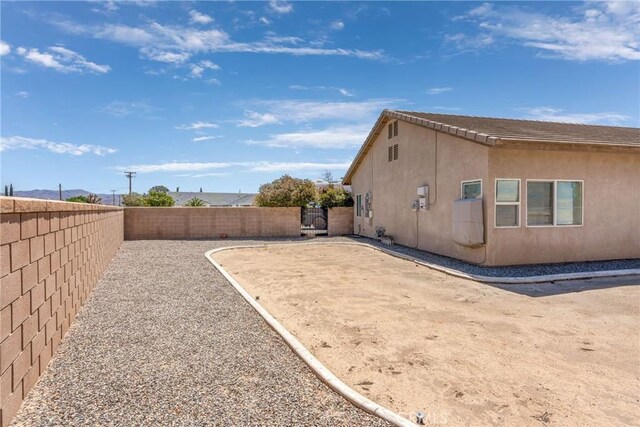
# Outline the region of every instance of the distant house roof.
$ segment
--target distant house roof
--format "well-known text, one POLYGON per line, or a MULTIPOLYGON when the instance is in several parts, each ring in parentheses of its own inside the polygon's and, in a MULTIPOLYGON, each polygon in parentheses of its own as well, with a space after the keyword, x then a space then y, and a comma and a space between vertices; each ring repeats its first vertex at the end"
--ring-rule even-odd
POLYGON ((576 124, 514 119, 468 116, 393 110, 384 110, 381 114, 343 179, 343 183, 349 184, 352 176, 375 139, 389 120, 397 119, 479 143, 491 146, 514 144, 541 143, 571 145, 575 148, 587 146, 614 147, 633 150, 640 149, 640 128, 576 124))
POLYGON ((224 193, 202 192, 170 192, 168 193, 175 201, 177 206, 184 206, 187 201, 197 197, 205 202, 209 206, 251 206, 256 195, 253 193, 224 193))

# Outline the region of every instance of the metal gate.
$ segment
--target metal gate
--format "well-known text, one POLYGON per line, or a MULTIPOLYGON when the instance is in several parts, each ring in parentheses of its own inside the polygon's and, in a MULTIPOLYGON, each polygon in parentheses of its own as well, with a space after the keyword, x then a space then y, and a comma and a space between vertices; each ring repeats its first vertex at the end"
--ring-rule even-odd
POLYGON ((301 235, 327 235, 327 210, 323 208, 301 208, 301 235))

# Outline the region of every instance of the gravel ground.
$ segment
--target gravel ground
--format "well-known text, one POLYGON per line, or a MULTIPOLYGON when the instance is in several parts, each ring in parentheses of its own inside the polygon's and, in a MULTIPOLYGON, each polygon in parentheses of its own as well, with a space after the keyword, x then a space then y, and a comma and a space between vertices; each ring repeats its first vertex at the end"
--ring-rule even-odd
POLYGON ((113 425, 123 426, 144 425, 252 425, 369 426, 386 425, 383 421, 356 408, 325 386, 267 325, 204 257, 204 252, 215 247, 259 243, 265 241, 238 240, 234 241, 129 241, 124 243, 65 337, 47 370, 31 392, 14 421, 14 425, 42 426, 113 425))
POLYGON ((456 259, 398 245, 389 246, 383 245, 377 240, 364 237, 354 237, 350 240, 366 243, 389 250, 393 251, 444 267, 454 269, 469 274, 497 277, 526 277, 551 274, 560 274, 630 269, 640 269, 640 259, 563 263, 497 267, 485 267, 467 263, 456 259))

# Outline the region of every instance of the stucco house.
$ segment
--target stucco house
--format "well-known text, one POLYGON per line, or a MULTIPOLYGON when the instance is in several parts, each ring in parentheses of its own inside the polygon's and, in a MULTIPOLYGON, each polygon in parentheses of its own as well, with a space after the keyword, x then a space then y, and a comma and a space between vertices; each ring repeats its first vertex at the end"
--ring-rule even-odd
POLYGON ((597 260, 640 258, 640 128, 601 126, 386 110, 381 114, 343 179, 343 184, 351 186, 356 205, 354 211, 354 233, 375 238, 383 232, 399 244, 488 266, 597 260))

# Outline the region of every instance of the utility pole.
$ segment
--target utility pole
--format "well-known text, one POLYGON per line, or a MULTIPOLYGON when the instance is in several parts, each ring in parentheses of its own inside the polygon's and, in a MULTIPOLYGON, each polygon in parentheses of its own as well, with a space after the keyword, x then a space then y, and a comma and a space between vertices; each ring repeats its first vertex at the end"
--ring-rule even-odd
POLYGON ((112 193, 112 205, 116 206, 115 205, 115 192, 118 190, 110 190, 112 193))
POLYGON ((62 187, 60 183, 59 186, 59 200, 62 201, 62 187))
POLYGON ((136 173, 137 172, 128 171, 124 171, 125 174, 129 180, 129 195, 133 194, 132 193, 132 179, 136 173))

